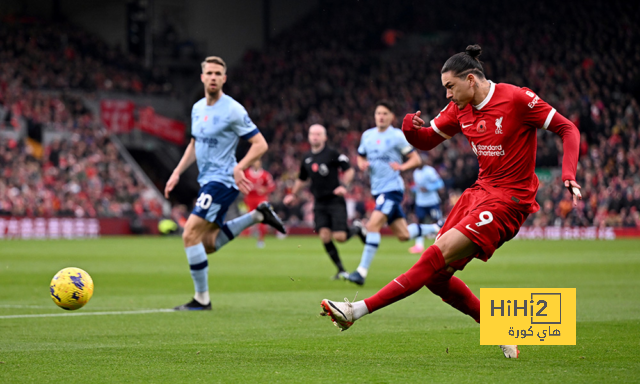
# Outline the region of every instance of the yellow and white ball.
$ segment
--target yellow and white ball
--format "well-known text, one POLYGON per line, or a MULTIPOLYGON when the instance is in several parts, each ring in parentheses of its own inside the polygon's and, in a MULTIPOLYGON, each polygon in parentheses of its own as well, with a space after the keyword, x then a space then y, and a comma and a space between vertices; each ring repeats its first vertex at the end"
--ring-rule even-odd
POLYGON ((50 285, 50 295, 55 304, 66 310, 75 310, 81 308, 90 300, 93 294, 94 284, 90 275, 85 271, 79 268, 70 267, 60 270, 53 278, 50 285))

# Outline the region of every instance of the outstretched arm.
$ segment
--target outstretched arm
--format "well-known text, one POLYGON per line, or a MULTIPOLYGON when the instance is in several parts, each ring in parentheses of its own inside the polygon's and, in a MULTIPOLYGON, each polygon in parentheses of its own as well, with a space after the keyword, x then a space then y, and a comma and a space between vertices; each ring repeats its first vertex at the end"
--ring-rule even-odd
POLYGON ((424 123, 424 120, 420 118, 421 112, 419 110, 414 114, 407 114, 403 120, 402 127, 403 132, 408 142, 414 147, 421 150, 430 150, 446 140, 445 138, 439 134, 431 127, 423 127, 424 123))
POLYGON ((582 198, 580 190, 582 188, 576 182, 576 173, 579 154, 580 133, 576 126, 566 118, 558 113, 555 113, 547 129, 557 134, 561 137, 563 144, 562 179, 565 185, 573 196, 573 205, 577 206, 577 200, 582 198))

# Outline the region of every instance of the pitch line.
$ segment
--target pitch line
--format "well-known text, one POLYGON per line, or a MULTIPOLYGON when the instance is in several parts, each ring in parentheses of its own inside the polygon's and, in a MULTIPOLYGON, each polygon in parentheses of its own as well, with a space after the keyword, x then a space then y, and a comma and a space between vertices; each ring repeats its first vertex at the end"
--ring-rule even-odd
POLYGON ((0 316, 0 319, 34 318, 57 317, 80 316, 89 316, 112 315, 129 315, 140 314, 157 313, 176 312, 172 309, 151 309, 147 310, 125 311, 116 311, 94 312, 68 312, 62 313, 40 314, 32 314, 12 315, 8 315, 0 316))

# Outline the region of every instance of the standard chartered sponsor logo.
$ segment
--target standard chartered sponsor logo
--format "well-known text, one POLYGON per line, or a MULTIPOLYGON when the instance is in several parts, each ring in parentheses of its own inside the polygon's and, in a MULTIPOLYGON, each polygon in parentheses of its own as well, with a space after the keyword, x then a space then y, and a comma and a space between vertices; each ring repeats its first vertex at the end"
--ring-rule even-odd
POLYGON ((477 157, 484 156, 504 156, 505 152, 501 144, 497 145, 476 145, 472 140, 471 144, 473 150, 477 157))

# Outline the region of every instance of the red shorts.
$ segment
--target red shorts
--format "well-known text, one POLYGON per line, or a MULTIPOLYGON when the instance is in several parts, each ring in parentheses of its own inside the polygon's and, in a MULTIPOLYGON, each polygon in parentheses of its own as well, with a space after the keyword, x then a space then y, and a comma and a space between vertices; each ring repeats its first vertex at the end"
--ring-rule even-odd
POLYGON ((268 200, 269 199, 265 196, 257 196, 259 197, 251 198, 245 198, 244 202, 247 206, 248 211, 251 211, 256 209, 260 203, 261 203, 268 200))
POLYGON ((474 258, 478 258, 486 262, 503 243, 512 239, 517 233, 529 214, 520 210, 505 202, 499 197, 491 194, 478 185, 474 185, 463 193, 448 216, 444 225, 440 231, 438 237, 445 233, 453 227, 462 233, 481 248, 480 252, 467 258, 455 261, 449 265, 457 270, 461 270, 474 258))

